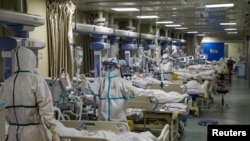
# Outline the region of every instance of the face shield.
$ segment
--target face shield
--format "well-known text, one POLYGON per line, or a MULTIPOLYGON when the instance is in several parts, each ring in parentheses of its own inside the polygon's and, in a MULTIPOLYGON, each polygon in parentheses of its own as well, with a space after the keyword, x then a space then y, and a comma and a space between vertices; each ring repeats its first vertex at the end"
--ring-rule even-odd
POLYGON ((165 54, 162 56, 162 63, 168 63, 169 61, 169 55, 165 54))
POLYGON ((118 69, 118 67, 116 63, 112 62, 103 62, 103 71, 107 72, 111 72, 116 69, 118 69))
POLYGON ((112 62, 111 60, 111 62, 106 60, 106 61, 103 62, 102 74, 104 74, 101 76, 105 77, 110 76, 108 77, 113 76, 118 76, 119 74, 118 75, 119 70, 119 66, 117 65, 116 61, 112 62))

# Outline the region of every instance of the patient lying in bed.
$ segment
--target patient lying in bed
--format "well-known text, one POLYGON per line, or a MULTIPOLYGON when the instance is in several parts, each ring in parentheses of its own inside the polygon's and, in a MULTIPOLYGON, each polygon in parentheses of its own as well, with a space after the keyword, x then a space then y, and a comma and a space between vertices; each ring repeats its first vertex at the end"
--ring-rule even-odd
MULTIPOLYGON (((138 133, 126 131, 126 130, 125 126, 124 129, 120 130, 120 132, 116 132, 103 130, 93 131, 83 130, 75 129, 77 128, 66 127, 59 121, 57 121, 57 125, 56 127, 59 137, 67 136, 76 137, 101 137, 106 139, 109 141, 157 141, 157 138, 150 132, 149 131, 138 133)), ((8 129, 8 125, 6 122, 5 127, 7 129, 8 129)), ((68 139, 65 139, 61 141, 68 141, 68 139)), ((7 131, 9 130, 4 130, 7 131)))
POLYGON ((93 131, 84 130, 80 130, 73 128, 66 127, 61 123, 58 120, 57 131, 60 137, 61 136, 67 136, 86 137, 101 137, 106 139, 110 141, 156 141, 157 139, 152 133, 148 131, 139 133, 129 132, 130 131, 116 132, 103 130, 93 131))
POLYGON ((202 84, 200 83, 196 80, 192 80, 190 81, 185 84, 187 87, 187 94, 198 94, 196 95, 200 94, 204 94, 206 91, 206 86, 208 82, 206 81, 203 83, 202 84))
POLYGON ((179 103, 184 101, 188 96, 187 94, 181 94, 177 92, 171 91, 173 92, 166 92, 162 90, 156 89, 146 89, 136 88, 136 92, 138 93, 135 93, 139 96, 144 95, 151 96, 155 96, 157 99, 159 104, 160 103, 164 104, 167 103, 179 103))
MULTIPOLYGON (((144 88, 144 89, 150 86, 150 84, 161 84, 162 81, 159 80, 151 77, 144 77, 142 78, 138 77, 133 77, 131 81, 133 85, 140 88, 144 88)), ((165 81, 164 79, 163 84, 171 84, 171 82, 166 80, 165 81)))
POLYGON ((136 88, 137 94, 139 96, 152 96, 156 97, 156 98, 158 102, 157 106, 155 109, 155 111, 174 111, 187 112, 188 110, 188 108, 186 104, 184 104, 185 100, 187 99, 189 95, 187 94, 181 94, 177 92, 173 91, 169 92, 166 92, 162 90, 156 89, 146 89, 136 88), (166 107, 172 107, 170 108, 163 108, 166 107))

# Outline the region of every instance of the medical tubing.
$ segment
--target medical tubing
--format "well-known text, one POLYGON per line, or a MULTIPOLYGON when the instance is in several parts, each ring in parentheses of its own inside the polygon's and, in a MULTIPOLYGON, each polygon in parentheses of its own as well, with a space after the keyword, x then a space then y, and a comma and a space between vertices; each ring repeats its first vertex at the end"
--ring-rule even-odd
MULTIPOLYGON (((78 114, 71 111, 72 110, 67 110, 63 112, 63 114, 60 115, 63 115, 62 118, 63 118, 63 116, 67 117, 70 121, 70 118, 68 114, 67 113, 71 114, 76 117, 77 117, 80 122, 82 115, 82 109, 83 103, 80 97, 81 96, 78 96, 72 95, 74 101, 79 107, 79 113, 78 114)), ((57 111, 60 112, 60 110, 60 109, 57 111)), ((59 112, 59 115, 61 114, 59 112)))
POLYGON ((74 96, 73 94, 73 97, 77 99, 76 102, 77 105, 78 103, 79 108, 79 114, 77 115, 76 113, 76 116, 80 117, 79 118, 79 122, 81 119, 82 113, 82 109, 83 103, 80 97, 78 96, 74 96), (78 102, 77 101, 78 100, 78 102))
POLYGON ((85 122, 83 121, 81 121, 80 124, 78 124, 75 128, 75 129, 80 130, 81 130, 81 128, 82 127, 84 127, 82 129, 86 129, 85 130, 87 129, 87 126, 85 122))
POLYGON ((62 113, 61 114, 61 110, 57 107, 54 106, 54 111, 57 111, 58 113, 58 119, 56 120, 60 120, 61 117, 61 120, 65 120, 65 119, 62 113))

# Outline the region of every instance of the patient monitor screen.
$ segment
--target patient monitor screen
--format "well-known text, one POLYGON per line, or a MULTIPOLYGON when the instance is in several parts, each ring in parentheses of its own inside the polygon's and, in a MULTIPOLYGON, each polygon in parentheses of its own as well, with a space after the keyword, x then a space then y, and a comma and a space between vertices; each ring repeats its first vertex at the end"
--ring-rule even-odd
POLYGON ((130 67, 127 65, 122 65, 120 68, 122 78, 124 76, 131 76, 131 74, 130 67))
POLYGON ((182 62, 185 62, 185 58, 180 58, 181 63, 182 62))
POLYGON ((194 56, 189 56, 189 60, 194 60, 193 57, 194 56))
POLYGON ((200 55, 200 59, 206 59, 206 56, 204 55, 200 55))

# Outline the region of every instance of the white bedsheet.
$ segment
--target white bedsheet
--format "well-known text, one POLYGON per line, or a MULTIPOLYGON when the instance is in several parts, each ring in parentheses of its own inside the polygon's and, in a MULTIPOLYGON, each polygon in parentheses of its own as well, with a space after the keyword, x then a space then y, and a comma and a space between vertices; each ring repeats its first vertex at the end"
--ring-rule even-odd
MULTIPOLYGON (((161 82, 160 80, 150 77, 141 78, 137 77, 134 77, 131 81, 133 85, 138 87, 141 88, 146 88, 151 84, 160 84, 161 82)), ((162 84, 170 84, 171 82, 166 80, 162 82, 164 83, 162 84)))
POLYGON ((197 65, 192 65, 188 66, 189 69, 202 70, 209 70, 213 69, 213 65, 207 65, 199 64, 197 65))
POLYGON ((206 86, 205 88, 206 83, 201 84, 199 83, 195 80, 190 80, 192 81, 188 81, 185 85, 187 86, 187 94, 204 94, 206 90, 206 86))
POLYGON ((129 132, 118 132, 116 133, 112 131, 108 131, 102 130, 95 131, 79 130, 73 128, 65 127, 63 125, 61 126, 57 126, 57 131, 59 136, 69 136, 86 137, 90 136, 95 137, 101 137, 105 138, 110 141, 156 141, 157 139, 152 133, 148 131, 139 133, 129 132))
POLYGON ((146 89, 136 88, 137 94, 138 96, 142 95, 151 96, 155 96, 157 98, 158 102, 159 103, 163 104, 168 103, 179 103, 184 101, 188 96, 188 94, 181 94, 177 92, 171 91, 173 92, 166 92, 162 90, 154 89, 146 89))
POLYGON ((178 75, 178 79, 182 79, 197 78, 199 76, 203 77, 202 78, 202 79, 211 80, 212 80, 214 73, 215 75, 215 70, 208 70, 200 71, 194 70, 190 70, 182 71, 182 70, 173 71, 175 72, 173 73, 178 75))
POLYGON ((177 111, 185 113, 189 112, 188 111, 188 106, 186 104, 180 103, 166 103, 166 104, 162 106, 162 108, 158 111, 177 111))

